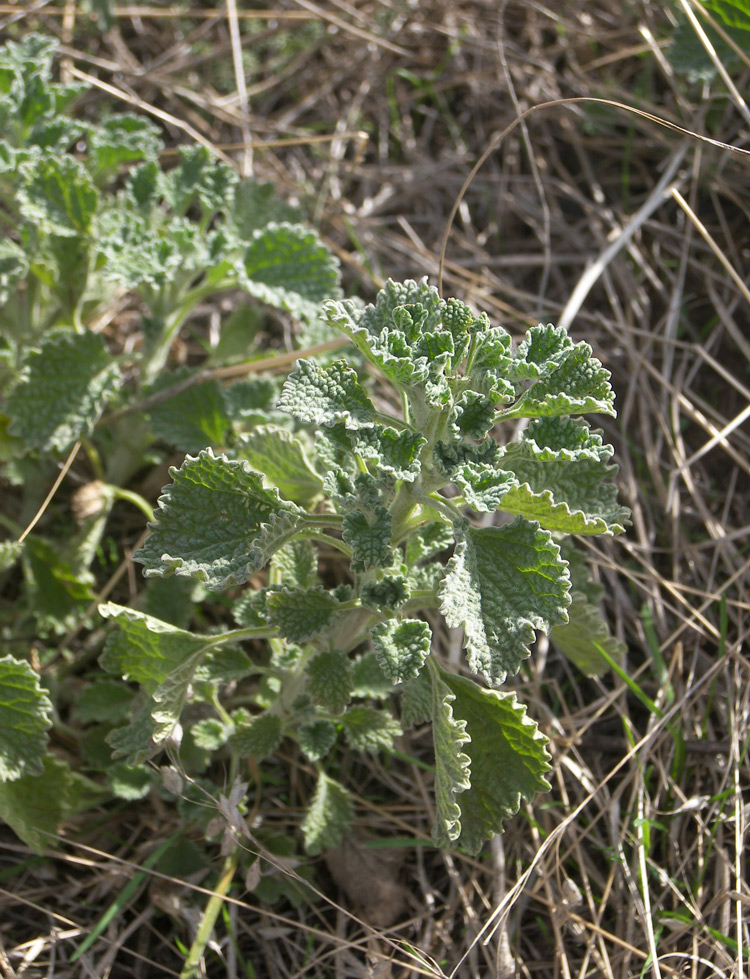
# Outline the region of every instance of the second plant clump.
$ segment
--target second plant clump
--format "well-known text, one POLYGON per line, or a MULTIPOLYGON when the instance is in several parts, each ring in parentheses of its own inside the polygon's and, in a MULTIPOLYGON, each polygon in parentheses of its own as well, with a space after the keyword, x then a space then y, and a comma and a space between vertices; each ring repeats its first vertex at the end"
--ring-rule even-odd
POLYGON ((548 324, 530 329, 515 350, 509 334, 456 299, 443 300, 426 281, 388 282, 372 306, 349 300, 325 302, 321 317, 349 337, 357 353, 327 366, 301 359, 285 382, 277 408, 236 447, 234 458, 205 449, 172 472, 149 537, 136 556, 148 576, 188 576, 214 591, 233 589, 233 615, 239 628, 213 635, 195 635, 135 610, 110 603, 100 611, 118 622, 100 662, 107 671, 139 682, 144 690, 137 714, 109 737, 116 756, 138 766, 172 739, 187 701, 209 702, 214 716, 195 721, 191 736, 205 748, 229 750, 235 774, 243 757, 264 758, 291 737, 318 770, 318 783, 302 826, 308 853, 337 844, 353 815, 350 792, 325 769, 341 734, 354 750, 388 752, 403 728, 431 721, 435 748, 435 843, 476 853, 524 800, 548 789, 548 743, 514 692, 497 689, 521 668, 538 631, 549 633, 574 662, 591 673, 602 667, 601 649, 617 647, 599 615, 597 586, 567 536, 621 533, 628 512, 617 504, 612 448, 579 415, 614 412, 609 375, 587 344, 548 324), (441 614, 449 627, 462 628, 467 667, 486 684, 462 676, 447 663, 433 634, 441 614), (360 378, 374 373, 389 384, 392 397, 370 395, 360 378), (266 639, 269 654, 251 659, 238 644, 266 639), (265 569, 264 587, 242 588, 265 569), (251 676, 248 696, 236 695, 251 676), (233 698, 221 693, 231 681, 233 698))

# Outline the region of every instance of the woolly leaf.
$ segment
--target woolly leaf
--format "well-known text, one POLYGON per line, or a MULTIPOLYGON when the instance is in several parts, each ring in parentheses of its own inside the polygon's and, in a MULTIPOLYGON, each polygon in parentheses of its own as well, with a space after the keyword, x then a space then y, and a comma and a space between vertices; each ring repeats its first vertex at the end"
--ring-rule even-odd
POLYGON ((299 221, 300 215, 299 209, 291 206, 277 196, 273 185, 269 182, 262 183, 252 179, 244 179, 235 187, 234 201, 230 217, 241 240, 249 240, 253 233, 263 228, 271 222, 286 222, 295 223, 299 221))
POLYGON ((301 225, 282 223, 270 223, 255 233, 245 252, 239 267, 240 282, 250 294, 274 307, 283 309, 302 318, 310 319, 317 315, 319 302, 339 295, 339 270, 337 261, 315 232, 301 225))
POLYGON ((135 801, 142 799, 150 792, 153 782, 153 776, 151 770, 143 765, 129 765, 123 762, 119 762, 107 767, 107 782, 116 797, 124 800, 135 801))
POLYGON ((282 410, 288 412, 301 421, 318 425, 333 426, 342 421, 347 429, 355 430, 364 427, 371 427, 376 415, 374 406, 359 383, 356 373, 341 360, 335 362, 326 368, 320 368, 313 360, 299 360, 295 369, 284 384, 278 406, 282 410))
POLYGON ((28 663, 8 655, 0 658, 0 783, 20 779, 23 775, 36 776, 41 773, 51 724, 52 705, 47 693, 41 686, 39 676, 28 663))
POLYGON ((133 698, 133 691, 123 683, 115 680, 104 679, 95 681, 85 689, 76 698, 74 707, 76 716, 82 723, 99 722, 119 723, 127 717, 133 698))
POLYGON ((366 652, 352 661, 352 678, 353 684, 352 697, 359 698, 385 699, 393 693, 393 682, 385 676, 373 652, 366 652))
POLYGON ((353 548, 352 571, 366 570, 373 567, 384 567, 391 563, 391 536, 392 518, 390 513, 383 505, 377 505, 371 517, 362 511, 355 511, 346 514, 343 521, 342 538, 353 548))
POLYGON ((282 725, 281 718, 277 715, 265 713, 254 718, 247 724, 240 725, 229 741, 240 757, 254 757, 260 760, 272 754, 278 747, 282 739, 282 725))
POLYGON ((338 733, 336 727, 332 722, 325 719, 317 719, 307 724, 301 725, 297 733, 299 745, 311 761, 316 761, 326 756, 337 740, 338 733))
POLYGON ((436 811, 433 837, 439 846, 450 846, 461 835, 461 808, 456 796, 467 791, 471 785, 471 759, 463 749, 471 737, 466 733, 466 721, 455 717, 453 709, 455 695, 442 679, 437 669, 431 669, 431 711, 435 757, 435 797, 436 811))
POLYGON ((358 751, 375 752, 390 750, 393 746, 394 738, 402 734, 400 726, 394 718, 380 710, 368 706, 358 705, 348 709, 341 719, 348 743, 358 751))
POLYGON ((433 687, 428 670, 424 670, 418 675, 405 682, 400 689, 401 695, 401 723, 404 729, 416 727, 433 719, 433 687))
POLYGON ((440 606, 449 626, 464 628, 464 643, 470 668, 484 675, 491 684, 500 685, 507 675, 517 673, 523 660, 528 657, 535 629, 548 632, 552 624, 566 621, 570 584, 567 566, 549 532, 519 517, 509 525, 479 529, 467 527, 461 532, 439 590, 440 606))
MULTIPOLYGON (((537 793, 549 791, 549 784, 544 776, 550 769, 549 755, 546 749, 547 739, 540 733, 536 724, 526 716, 526 707, 517 703, 515 694, 488 690, 465 678, 440 671, 440 680, 454 697, 451 703, 454 721, 469 738, 466 742, 453 748, 468 756, 470 764, 470 785, 456 797, 460 812, 460 833, 456 834, 457 826, 448 820, 442 825, 436 824, 434 837, 438 846, 456 842, 472 854, 478 853, 484 841, 502 830, 504 820, 517 812, 522 798, 531 801, 537 793)), ((452 761, 453 769, 460 768, 454 755, 452 761)), ((443 691, 442 685, 438 682, 436 697, 443 691)), ((446 779, 448 790, 455 783, 446 779)), ((439 748, 436 743, 436 761, 439 748)))
POLYGON ((99 606, 101 616, 117 620, 118 628, 109 634, 100 661, 102 668, 112 674, 140 683, 149 694, 153 694, 172 672, 194 656, 208 650, 210 643, 208 637, 194 635, 139 611, 110 602, 99 606))
POLYGON ((317 654, 306 664, 307 690, 314 703, 325 708, 333 714, 341 714, 350 700, 352 691, 352 666, 347 654, 338 650, 328 650, 317 654))
POLYGON ((597 412, 614 416, 614 393, 609 382, 610 374, 592 354, 592 348, 585 342, 579 342, 572 347, 560 365, 550 373, 543 376, 524 392, 514 405, 503 412, 503 418, 512 418, 566 415, 597 412))
POLYGON ((360 594, 362 605, 378 611, 386 610, 394 611, 401 607, 410 597, 409 579, 403 575, 384 575, 381 580, 362 583, 360 594))
POLYGON ((92 222, 98 206, 98 194, 85 168, 70 155, 60 156, 48 154, 37 158, 33 163, 22 164, 23 183, 18 195, 22 214, 28 219, 43 228, 46 233, 67 237, 85 235, 90 231, 92 222))
POLYGON ((397 479, 413 482, 421 472, 421 465, 419 459, 420 450, 428 442, 423 436, 415 432, 403 431, 399 432, 392 428, 379 425, 373 428, 358 431, 354 441, 355 451, 365 459, 376 459, 378 473, 389 473, 397 479))
POLYGON ((88 137, 88 154, 87 165, 95 180, 102 182, 114 177, 124 164, 157 157, 163 147, 157 127, 144 117, 126 114, 120 114, 104 120, 97 126, 91 128, 88 137))
POLYGON ((320 493, 323 483, 311 465, 302 442, 286 429, 271 424, 257 426, 244 436, 238 447, 240 457, 246 459, 254 470, 262 473, 270 484, 277 487, 284 497, 304 505, 320 493))
POLYGON ((77 789, 80 784, 68 764, 46 755, 41 761, 38 775, 25 774, 16 781, 0 783, 0 818, 34 851, 41 854, 49 846, 54 843, 49 834, 56 834, 60 824, 74 813, 81 794, 77 789))
POLYGON ((293 643, 308 639, 330 624, 338 603, 333 596, 321 587, 311 589, 297 589, 285 588, 281 590, 269 590, 266 597, 266 604, 269 622, 278 629, 280 635, 293 643))
POLYGON ((106 738, 107 743, 112 747, 112 759, 124 759, 128 765, 141 765, 161 750, 163 740, 168 737, 173 728, 173 723, 158 724, 151 715, 156 703, 149 698, 132 719, 130 723, 109 733, 106 738))
POLYGON ((89 436, 107 401, 120 385, 120 373, 101 336, 88 332, 77 334, 67 330, 57 330, 45 337, 39 349, 31 350, 26 356, 23 376, 8 398, 6 412, 12 420, 8 431, 24 440, 28 447, 47 452, 63 451, 79 438, 89 436))
POLYGON ((286 509, 293 510, 294 505, 280 500, 277 491, 264 488, 260 475, 252 471, 247 463, 216 455, 208 447, 195 458, 188 456, 180 469, 170 469, 173 480, 160 499, 156 523, 150 525, 151 533, 144 546, 133 555, 135 560, 145 565, 145 576, 177 574, 199 578, 210 587, 218 590, 244 582, 262 567, 258 562, 260 555, 251 553, 251 544, 266 522, 286 509))
POLYGON ((290 542, 279 549, 273 557, 273 567, 279 572, 279 580, 291 587, 302 588, 313 588, 319 584, 317 569, 318 561, 315 549, 309 540, 299 539, 290 542))
POLYGON ((376 625, 371 632, 371 638, 379 664, 386 676, 397 684, 409 678, 418 675, 430 651, 432 636, 429 625, 422 620, 410 619, 400 620, 390 619, 376 625))
POLYGON ((492 512, 500 508, 506 495, 510 490, 518 485, 517 480, 512 472, 489 466, 464 465, 454 473, 453 479, 462 492, 467 505, 477 512, 492 512))
POLYGON ((166 197, 176 214, 183 215, 194 202, 198 200, 205 216, 220 210, 228 210, 233 200, 235 188, 239 178, 234 170, 226 164, 220 161, 205 147, 200 145, 178 147, 179 159, 178 166, 168 173, 164 184, 166 197))
MULTIPOLYGON (((194 385, 149 409, 148 415, 153 432, 160 439, 185 452, 197 452, 209 445, 220 446, 224 444, 226 433, 230 423, 220 385, 213 379, 194 385)), ((193 373, 189 368, 171 373, 162 373, 157 382, 148 389, 149 396, 169 388, 190 377, 193 373)))
POLYGON ((407 566, 412 568, 420 562, 432 557, 451 546, 454 540, 453 526, 444 520, 432 520, 415 529, 406 540, 404 554, 404 559, 407 566))
POLYGON ((226 743, 230 732, 228 726, 217 718, 206 718, 193 724, 190 730, 193 740, 196 746, 208 751, 216 751, 226 743))
POLYGON ((519 379, 537 379, 548 376, 560 367, 574 347, 574 343, 565 330, 550 324, 545 325, 541 324, 528 330, 525 339, 519 346, 513 359, 512 376, 519 379))
POLYGON ((353 808, 350 795, 344 787, 327 775, 320 773, 314 794, 301 828, 304 836, 305 848, 309 855, 314 856, 340 843, 353 818, 353 808))
POLYGON ((626 649, 625 644, 613 637, 597 606, 590 603, 583 594, 574 591, 571 605, 568 611, 569 619, 567 623, 555 625, 550 632, 550 638, 569 660, 585 674, 589 676, 601 676, 609 670, 609 664, 597 647, 603 647, 610 657, 616 661, 620 661, 626 649))

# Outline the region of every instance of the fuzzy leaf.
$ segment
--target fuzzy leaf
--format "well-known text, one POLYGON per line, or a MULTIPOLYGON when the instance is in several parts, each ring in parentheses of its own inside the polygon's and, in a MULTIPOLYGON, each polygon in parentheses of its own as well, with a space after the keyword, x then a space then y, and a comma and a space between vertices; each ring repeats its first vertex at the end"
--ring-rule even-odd
POLYGON ((419 563, 432 557, 451 546, 455 540, 452 525, 443 520, 433 520, 424 524, 411 533, 405 544, 404 559, 407 566, 412 569, 419 563))
POLYGON ((76 716, 82 723, 101 722, 117 723, 123 721, 127 716, 133 697, 133 691, 125 684, 119 681, 107 679, 95 681, 81 692, 76 698, 74 707, 76 716))
POLYGON ((107 781, 114 795, 118 798, 130 801, 137 801, 144 798, 149 794, 153 783, 153 776, 151 770, 143 765, 129 765, 123 762, 119 762, 110 766, 107 770, 107 781))
POLYGON ((51 721, 52 704, 47 693, 41 686, 39 676, 26 661, 18 660, 11 656, 5 656, 0 659, 0 783, 20 779, 23 775, 38 776, 42 771, 42 762, 46 749, 51 721))
POLYGON ((157 127, 144 117, 126 114, 120 114, 104 120, 90 130, 88 138, 88 167, 95 179, 101 182, 115 176, 124 164, 140 160, 156 158, 163 147, 157 127))
POLYGON ((249 724, 240 725, 230 739, 230 743, 240 757, 254 757, 260 760, 272 754, 278 747, 282 739, 282 725, 281 718, 277 715, 265 713, 252 719, 249 724))
POLYGON ((227 724, 217 718, 205 718, 192 725, 190 732, 196 746, 208 751, 216 751, 226 743, 230 730, 227 724))
POLYGON ((590 432, 585 422, 552 417, 530 426, 530 434, 506 447, 501 457, 501 463, 515 475, 519 485, 511 488, 500 500, 500 509, 515 515, 521 515, 530 520, 538 520, 543 527, 568 534, 613 534, 623 532, 630 512, 617 504, 617 489, 614 479, 618 467, 607 464, 614 451, 610 445, 603 445, 599 434, 590 432))
POLYGON ((355 451, 365 459, 374 459, 377 463, 377 473, 390 473, 394 478, 410 482, 414 481, 421 472, 419 457, 421 449, 428 441, 417 432, 403 431, 399 432, 392 428, 379 425, 373 428, 358 431, 354 440, 355 451))
POLYGON ((252 179, 244 179, 235 187, 234 202, 230 216, 240 239, 247 240, 251 238, 253 233, 263 228, 271 222, 284 222, 297 223, 300 218, 299 209, 291 206, 277 196, 273 185, 269 182, 262 183, 252 179))
POLYGON ((254 234, 239 267, 240 283, 250 294, 276 308, 280 308, 302 318, 310 319, 316 316, 319 302, 339 295, 339 269, 337 261, 315 232, 301 225, 282 223, 270 223, 254 234))
POLYGON ((602 676, 609 670, 609 664, 596 647, 602 646, 613 660, 621 661, 626 648, 625 644, 613 637, 597 606, 588 602, 583 594, 576 592, 572 596, 572 602, 568 611, 569 622, 552 627, 550 638, 571 662, 587 676, 602 676))
POLYGON ((436 812, 433 836, 438 845, 448 847, 461 835, 461 808, 456 796, 471 788, 471 759, 463 749, 471 739, 466 730, 466 721, 455 717, 453 709, 455 695, 442 679, 437 669, 431 669, 431 715, 433 723, 433 734, 436 772, 435 779, 435 800, 436 812))
POLYGON ((493 512, 502 506, 503 501, 508 492, 517 486, 517 480, 513 473, 493 466, 471 465, 463 465, 454 474, 453 479, 462 492, 467 505, 477 512, 493 512))
POLYGON ((570 601, 568 594, 570 584, 567 566, 549 532, 522 518, 518 518, 509 525, 479 529, 468 527, 459 535, 455 551, 439 589, 440 606, 449 626, 464 628, 464 644, 470 669, 484 675, 491 684, 500 685, 507 675, 517 673, 523 660, 528 657, 535 630, 549 631, 552 624, 567 621, 566 608, 570 601))
POLYGON ((382 700, 390 696, 393 692, 393 682, 385 676, 373 652, 366 652, 352 661, 352 675, 353 685, 352 696, 356 698, 369 698, 382 700))
POLYGON ((103 669, 112 674, 140 683, 148 694, 154 694, 157 689, 173 672, 196 655, 208 650, 211 644, 209 638, 192 634, 139 611, 110 602, 99 606, 100 614, 106 618, 114 618, 117 622, 118 628, 110 633, 99 661, 103 669))
POLYGON ((408 578, 400 574, 395 575, 391 574, 383 576, 380 580, 362 583, 360 594, 362 605, 378 611, 386 610, 394 611, 401 607, 410 597, 410 588, 408 578))
POLYGON ((432 720, 434 711, 432 702, 433 688, 428 670, 423 670, 419 675, 405 682, 400 689, 401 695, 401 725, 406 729, 418 726, 432 720))
POLYGON ((183 215, 195 201, 199 202, 205 215, 210 215, 220 210, 228 210, 233 200, 235 187, 238 182, 238 176, 232 168, 217 159, 206 147, 199 145, 178 147, 179 165, 167 174, 165 185, 165 195, 176 214, 183 215))
POLYGON ((387 567, 392 560, 391 541, 392 516, 383 505, 377 505, 371 517, 362 511, 356 511, 345 514, 343 523, 342 538, 353 548, 352 571, 366 570, 373 567, 387 567))
POLYGON ((330 777, 321 773, 309 808, 301 827, 304 837, 306 851, 309 855, 314 856, 340 843, 353 818, 353 808, 350 795, 344 787, 330 777))
POLYGON ((284 510, 293 510, 294 505, 280 500, 277 492, 263 487, 260 475, 253 472, 248 463, 215 456, 209 447, 194 458, 188 456, 180 469, 170 469, 173 481, 159 501, 158 521, 150 526, 152 531, 144 546, 133 555, 135 560, 145 565, 145 576, 177 574, 199 578, 210 587, 218 590, 244 582, 261 568, 251 552, 251 545, 267 521, 284 510))
MULTIPOLYGON (((471 680, 440 671, 440 679, 454 697, 451 704, 455 725, 462 725, 470 740, 453 748, 469 756, 471 785, 459 794, 457 801, 460 811, 460 834, 455 836, 457 827, 449 822, 435 826, 434 838, 438 845, 445 846, 455 841, 472 854, 478 854, 484 841, 502 830, 504 820, 518 811, 522 798, 531 801, 537 793, 549 791, 549 784, 544 776, 550 769, 547 739, 540 733, 536 724, 526 716, 526 706, 516 703, 516 694, 484 689, 471 680)), ((437 697, 443 689, 438 683, 437 697)), ((452 764, 456 766, 455 755, 452 764)))
POLYGON ((378 662, 385 675, 395 683, 400 683, 419 674, 431 648, 432 635, 429 625, 422 620, 410 619, 400 620, 390 619, 375 625, 370 634, 378 662))
POLYGON ((98 194, 85 168, 70 155, 60 156, 50 154, 37 158, 33 163, 23 164, 21 168, 24 178, 23 186, 19 194, 22 215, 41 227, 48 233, 67 237, 85 235, 90 231, 92 222, 98 206, 98 194))
POLYGON ((516 379, 537 379, 548 376, 560 367, 572 350, 575 344, 564 329, 550 324, 544 325, 540 324, 527 331, 525 340, 519 345, 513 360, 512 373, 516 379))
POLYGON ((317 654, 306 664, 307 689, 313 702, 334 714, 341 714, 350 700, 352 691, 352 666, 347 654, 338 650, 328 650, 317 654))
POLYGON ((306 589, 316 587, 320 582, 317 570, 318 566, 318 557, 315 549, 309 540, 298 539, 290 542, 279 549, 273 557, 273 567, 279 572, 280 580, 291 587, 306 589))
POLYGON ((112 759, 124 759, 128 765, 140 765, 163 749, 161 742, 168 737, 173 728, 173 724, 157 724, 152 714, 155 704, 150 697, 128 724, 112 731, 107 735, 106 740, 112 749, 112 759))
POLYGON ((338 734, 336 727, 333 723, 325 719, 317 719, 307 724, 301 725, 297 733, 299 745, 311 761, 316 761, 326 756, 336 741, 338 734))
MULTIPOLYGON (((216 380, 209 380, 193 386, 169 399, 156 405, 147 412, 154 435, 183 452, 198 452, 207 446, 222 446, 230 423, 220 385, 216 380)), ((150 395, 170 387, 189 377, 193 373, 189 368, 171 373, 162 373, 157 383, 151 386, 146 393, 150 395)))
POLYGON ((512 407, 503 412, 503 418, 512 418, 569 415, 596 412, 615 416, 614 395, 609 380, 611 375, 592 354, 592 349, 587 343, 579 342, 574 345, 560 365, 549 374, 532 384, 512 407))
POLYGON ((47 452, 63 451, 79 438, 90 435, 107 401, 120 385, 120 373, 101 336, 90 333, 77 334, 67 330, 57 330, 44 337, 39 350, 30 350, 25 361, 25 373, 8 398, 6 411, 12 421, 8 431, 24 440, 28 447, 47 452))
POLYGON ((359 383, 356 372, 347 366, 344 360, 337 361, 326 368, 321 368, 312 360, 299 360, 294 371, 290 374, 283 387, 278 407, 304 422, 318 425, 333 426, 342 421, 346 428, 353 430, 372 426, 376 414, 374 406, 359 383))
POLYGON ((31 849, 40 854, 55 842, 47 835, 56 833, 60 824, 74 813, 79 795, 76 778, 69 765, 50 756, 42 758, 39 775, 26 774, 16 781, 0 783, 0 816, 31 849))
POLYGON ((311 589, 297 589, 285 588, 281 590, 269 590, 266 597, 266 604, 269 622, 278 629, 280 636, 292 642, 298 642, 308 639, 329 625, 339 603, 331 594, 321 587, 311 589))
POLYGON ((366 706, 358 705, 348 709, 342 717, 342 721, 345 735, 349 744, 356 750, 375 753, 391 749, 393 745, 394 738, 399 736, 402 732, 399 723, 388 714, 380 710, 366 706))
POLYGON ((271 424, 258 426, 242 438, 237 451, 257 471, 261 473, 272 486, 276 486, 284 497, 304 505, 320 493, 323 483, 311 465, 302 442, 286 429, 271 424))

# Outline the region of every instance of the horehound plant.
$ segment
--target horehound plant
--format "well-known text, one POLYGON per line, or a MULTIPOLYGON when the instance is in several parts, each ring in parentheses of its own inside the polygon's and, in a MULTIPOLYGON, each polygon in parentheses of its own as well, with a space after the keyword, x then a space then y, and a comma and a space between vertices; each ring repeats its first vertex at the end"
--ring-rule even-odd
POLYGON ((510 335, 457 299, 444 300, 426 281, 388 282, 372 306, 349 300, 324 302, 321 317, 347 335, 358 353, 325 366, 301 359, 284 384, 277 407, 227 455, 205 449, 172 471, 145 546, 134 555, 147 577, 188 576, 216 592, 230 590, 237 629, 213 635, 195 635, 138 611, 109 603, 100 611, 117 622, 101 660, 104 670, 142 684, 138 711, 109 737, 116 756, 140 766, 173 739, 187 703, 203 700, 213 711, 191 725, 193 741, 229 753, 233 778, 245 758, 263 759, 291 738, 318 770, 318 782, 302 826, 308 853, 336 844, 353 817, 348 789, 330 774, 339 737, 361 752, 389 751, 402 729, 431 721, 435 748, 435 844, 475 853, 526 800, 548 789, 546 739, 513 692, 501 688, 528 658, 537 630, 547 633, 581 667, 596 672, 602 661, 598 649, 617 647, 598 612, 596 587, 568 536, 622 533, 628 511, 617 504, 613 451, 580 415, 614 412, 609 375, 588 346, 551 325, 534 326, 514 350, 510 335), (472 680, 448 665, 432 630, 439 614, 463 635, 466 668, 485 682, 472 680), (320 549, 338 556, 334 586, 320 576, 320 549), (373 374, 392 390, 393 398, 367 392, 373 374), (267 654, 257 655, 258 640, 266 640, 267 654))

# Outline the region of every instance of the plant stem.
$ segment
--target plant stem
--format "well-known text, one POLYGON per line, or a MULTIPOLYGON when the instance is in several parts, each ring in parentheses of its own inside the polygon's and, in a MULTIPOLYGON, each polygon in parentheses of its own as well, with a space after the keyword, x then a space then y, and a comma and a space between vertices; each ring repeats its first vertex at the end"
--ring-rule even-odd
POLYGON ((189 951, 180 975, 180 979, 196 979, 200 974, 199 970, 200 962, 214 929, 215 924, 227 894, 230 888, 238 865, 239 853, 239 846, 235 845, 230 853, 226 856, 220 877, 213 892, 206 905, 197 933, 189 951))

